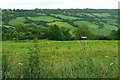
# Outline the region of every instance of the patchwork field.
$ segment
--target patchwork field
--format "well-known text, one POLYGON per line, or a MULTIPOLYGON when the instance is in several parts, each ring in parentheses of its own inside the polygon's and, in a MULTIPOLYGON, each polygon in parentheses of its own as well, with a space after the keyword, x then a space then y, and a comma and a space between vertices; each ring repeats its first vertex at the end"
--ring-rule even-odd
POLYGON ((40 16, 36 17, 28 17, 28 19, 35 21, 45 21, 50 22, 54 20, 59 20, 59 19, 49 16, 40 16))
POLYGON ((94 15, 100 17, 106 18, 110 16, 112 16, 108 13, 91 13, 94 15))
POLYGON ((88 27, 93 28, 98 28, 100 26, 93 24, 95 23, 91 23, 87 21, 75 21, 74 23, 79 26, 87 25, 88 27))
POLYGON ((20 24, 24 24, 25 20, 26 21, 25 17, 18 17, 14 19, 12 19, 9 23, 9 25, 15 26, 20 24))
POLYGON ((65 27, 69 28, 74 29, 75 27, 65 22, 61 22, 57 21, 57 22, 48 23, 48 25, 55 25, 55 24, 59 26, 60 27, 65 27))
POLYGON ((118 41, 109 40, 101 40, 103 41, 97 40, 91 40, 65 41, 53 41, 41 40, 39 41, 23 41, 15 42, 11 41, 3 42, 3 61, 4 59, 3 66, 3 76, 7 78, 17 78, 15 77, 22 78, 29 77, 29 78, 33 77, 52 78, 115 78, 117 77, 118 67, 118 62, 117 64, 118 58, 118 41))
POLYGON ((46 9, 41 9, 39 10, 30 10, 32 11, 26 10, 15 10, 11 11, 3 10, 3 22, 2 20, 3 25, 7 27, 10 31, 11 29, 9 28, 15 27, 20 24, 26 25, 27 24, 36 24, 36 26, 42 25, 44 28, 48 27, 48 25, 52 25, 55 24, 59 26, 60 27, 67 27, 71 29, 72 32, 73 27, 75 28, 83 26, 84 24, 88 26, 90 29, 94 29, 90 31, 93 33, 101 36, 108 36, 113 32, 117 32, 119 28, 118 27, 118 10, 110 9, 105 10, 100 9, 96 10, 92 9, 67 9, 69 10, 63 9, 48 9, 44 10, 46 9), (100 32, 102 31, 103 33, 100 32))
POLYGON ((77 17, 69 16, 58 14, 50 14, 56 17, 62 18, 62 19, 75 20, 77 19, 77 17))

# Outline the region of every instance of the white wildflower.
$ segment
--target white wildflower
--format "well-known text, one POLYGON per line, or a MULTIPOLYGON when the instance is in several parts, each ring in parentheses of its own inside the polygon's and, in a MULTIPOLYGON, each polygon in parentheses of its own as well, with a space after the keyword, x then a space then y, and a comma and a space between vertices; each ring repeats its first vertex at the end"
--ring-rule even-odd
POLYGON ((23 65, 23 63, 18 63, 19 65, 23 65))
POLYGON ((108 58, 108 56, 105 56, 105 58, 108 58))
POLYGON ((115 63, 110 63, 110 66, 114 64, 115 63))

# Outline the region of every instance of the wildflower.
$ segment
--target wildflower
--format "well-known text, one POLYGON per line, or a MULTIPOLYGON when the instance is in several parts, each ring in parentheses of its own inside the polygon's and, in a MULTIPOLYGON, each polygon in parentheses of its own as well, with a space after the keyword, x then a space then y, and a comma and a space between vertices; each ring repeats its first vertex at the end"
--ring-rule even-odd
POLYGON ((18 63, 19 65, 23 65, 23 63, 18 63))
POLYGON ((47 60, 44 61, 47 62, 47 60))
POLYGON ((110 63, 110 66, 114 64, 115 63, 110 63))
POLYGON ((105 56, 105 58, 108 58, 108 56, 105 56))
POLYGON ((80 43, 80 41, 78 40, 79 45, 80 43))
POLYGON ((52 59, 54 59, 54 56, 51 56, 52 59))

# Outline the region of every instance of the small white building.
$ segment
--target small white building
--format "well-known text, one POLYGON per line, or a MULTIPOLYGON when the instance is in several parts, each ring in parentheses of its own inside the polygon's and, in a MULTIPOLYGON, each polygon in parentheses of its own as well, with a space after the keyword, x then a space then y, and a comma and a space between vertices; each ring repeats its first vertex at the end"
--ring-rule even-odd
POLYGON ((88 38, 86 36, 82 36, 81 39, 86 40, 88 38))

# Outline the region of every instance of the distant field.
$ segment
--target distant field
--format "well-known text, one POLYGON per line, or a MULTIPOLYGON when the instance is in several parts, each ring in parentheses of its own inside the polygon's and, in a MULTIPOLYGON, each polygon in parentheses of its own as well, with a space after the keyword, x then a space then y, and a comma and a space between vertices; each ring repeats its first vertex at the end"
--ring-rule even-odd
POLYGON ((104 23, 104 28, 109 30, 113 30, 117 31, 119 29, 115 26, 104 23))
POLYGON ((59 20, 59 19, 49 16, 40 16, 36 17, 28 17, 28 19, 35 21, 45 21, 50 22, 54 20, 59 20))
POLYGON ((91 14, 87 13, 80 13, 80 14, 92 17, 95 17, 91 14))
POLYGON ((91 13, 99 17, 104 17, 105 18, 111 16, 109 13, 91 13))
MULTIPOLYGON (((8 78, 12 77, 10 78, 19 77, 17 76, 23 77, 27 76, 26 69, 29 71, 29 68, 27 68, 29 61, 29 55, 31 51, 32 53, 37 55, 38 52, 39 56, 40 63, 39 61, 40 70, 36 70, 40 72, 39 76, 43 78, 54 78, 79 78, 77 77, 84 78, 115 78, 117 77, 118 67, 118 45, 118 41, 114 41, 110 40, 109 41, 105 40, 99 41, 101 40, 87 40, 87 44, 86 41, 48 41, 42 40, 37 43, 37 52, 34 53, 33 50, 35 50, 34 44, 33 41, 25 42, 19 41, 21 42, 3 42, 3 55, 7 54, 6 55, 8 63, 9 67, 8 65, 6 75, 8 78)), ((5 63, 6 65, 7 63, 7 62, 5 63)))
POLYGON ((25 24, 23 23, 27 20, 23 17, 18 17, 14 19, 12 19, 9 23, 9 25, 11 25, 15 26, 19 24, 25 24))
POLYGON ((75 27, 71 25, 66 22, 62 22, 56 21, 57 22, 48 23, 48 25, 54 25, 55 24, 59 26, 60 27, 64 27, 71 28, 75 28, 75 27))
POLYGON ((92 28, 90 30, 93 34, 97 35, 101 35, 108 36, 111 32, 112 31, 104 28, 100 29, 92 28))
POLYGON ((105 19, 103 20, 108 20, 106 21, 110 24, 112 24, 116 23, 117 25, 117 20, 111 19, 105 19))
POLYGON ((66 19, 73 20, 77 19, 77 17, 69 16, 58 14, 51 14, 54 16, 59 17, 63 19, 66 19))
POLYGON ((79 26, 86 25, 91 28, 98 28, 100 26, 93 24, 95 23, 91 23, 87 21, 76 21, 73 23, 79 26))

